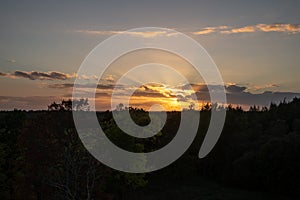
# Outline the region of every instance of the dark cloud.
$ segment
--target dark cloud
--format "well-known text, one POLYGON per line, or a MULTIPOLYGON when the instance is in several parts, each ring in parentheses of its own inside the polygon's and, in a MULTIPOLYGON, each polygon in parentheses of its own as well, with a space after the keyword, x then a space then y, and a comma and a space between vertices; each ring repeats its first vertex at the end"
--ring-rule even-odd
POLYGON ((227 96, 227 102, 232 104, 249 105, 247 106, 256 105, 265 106, 269 106, 271 102, 275 103, 279 103, 279 102, 284 100, 285 99, 290 102, 293 98, 297 97, 300 98, 300 93, 286 92, 274 92, 266 91, 266 92, 255 94, 249 92, 233 93, 228 93, 227 96))
POLYGON ((70 83, 65 83, 63 84, 52 84, 48 85, 49 88, 56 89, 60 89, 73 88, 74 84, 70 83))
MULTIPOLYGON (((259 94, 254 94, 249 92, 227 93, 227 103, 241 105, 247 107, 254 105, 265 106, 269 106, 271 102, 278 103, 283 100, 290 101, 296 97, 300 98, 300 93, 284 92, 271 92, 267 91, 259 94)), ((64 98, 71 97, 70 93, 69 95, 59 96, 34 96, 24 97, 4 96, 0 96, 0 110, 11 110, 15 108, 20 109, 32 110, 43 109, 47 109, 47 105, 48 105, 54 101, 58 102, 64 98)), ((149 99, 149 105, 151 105, 150 100, 153 104, 153 102, 159 103, 161 98, 166 98, 165 95, 157 92, 155 93, 152 92, 150 93, 141 92, 136 94, 136 96, 156 97, 158 98, 149 99)), ((102 101, 101 105, 101 109, 108 109, 105 107, 110 106, 106 98, 110 98, 111 93, 101 92, 97 92, 96 95, 97 98, 102 101)), ((203 101, 203 102, 210 101, 209 94, 208 92, 198 92, 194 94, 196 94, 200 102, 203 101)), ((182 102, 191 100, 191 95, 185 95, 181 94, 177 95, 177 99, 182 102)), ((134 106, 145 106, 144 103, 140 105, 137 101, 134 106)))
POLYGON ((150 87, 164 87, 164 85, 163 84, 155 83, 147 83, 147 86, 150 87))
POLYGON ((186 84, 181 87, 181 89, 186 90, 190 90, 191 88, 196 92, 208 92, 209 90, 214 91, 220 91, 220 90, 222 91, 224 87, 220 85, 214 85, 198 84, 186 84))
POLYGON ((15 72, 11 74, 11 76, 16 77, 28 78, 29 79, 34 80, 33 76, 32 78, 30 74, 30 73, 19 71, 15 71, 15 72))
MULTIPOLYGON (((150 86, 154 87, 161 87, 164 85, 156 84, 147 85, 149 84, 142 86, 134 92, 132 96, 137 97, 144 97, 163 98, 173 98, 177 97, 169 91, 164 91, 164 93, 161 93, 157 90, 151 88, 150 86)), ((116 88, 123 89, 117 93, 116 94, 120 96, 125 95, 127 95, 126 91, 123 95, 122 90, 126 90, 130 88, 131 87, 123 85, 105 84, 98 84, 96 89, 105 90, 112 90, 116 88)), ((70 83, 64 83, 62 84, 52 84, 48 85, 49 88, 58 89, 60 89, 73 88, 74 84, 70 83)), ((76 85, 76 87, 81 88, 95 88, 95 84, 79 84, 81 85, 76 85)))
POLYGON ((177 97, 177 101, 180 102, 187 102, 192 99, 192 96, 190 95, 185 95, 179 94, 175 97, 177 97))
MULTIPOLYGON (((47 86, 50 88, 56 89, 60 89, 73 88, 74 86, 74 84, 72 83, 64 83, 60 84, 51 84, 47 86)), ((124 86, 112 84, 97 84, 97 90, 98 89, 100 89, 111 90, 111 89, 123 87, 124 86)), ((95 88, 96 86, 95 84, 76 84, 76 87, 79 88, 95 88)))
POLYGON ((158 92, 156 91, 148 91, 136 90, 138 91, 134 92, 132 96, 135 97, 145 97, 160 98, 166 98, 170 97, 166 95, 158 92))
MULTIPOLYGON (((271 102, 278 103, 285 99, 289 101, 296 97, 300 98, 300 93, 284 92, 272 92, 268 91, 261 93, 254 93, 248 92, 246 87, 235 85, 225 86, 227 99, 228 104, 242 105, 246 108, 252 105, 269 106, 271 102)), ((177 102, 187 102, 191 100, 192 95, 196 95, 200 102, 210 102, 210 95, 207 88, 211 88, 214 92, 218 92, 221 87, 217 85, 213 85, 207 86, 203 84, 193 84, 192 86, 195 90, 193 94, 188 94, 183 91, 179 94, 175 95, 170 91, 166 90, 163 85, 146 85, 142 86, 133 93, 133 97, 149 97, 149 101, 159 101, 164 98, 177 98, 177 102)), ((20 97, 0 96, 0 109, 11 109, 15 108, 28 109, 46 109, 48 104, 54 101, 58 101, 62 99, 62 97, 51 96, 47 97, 20 97)), ((97 87, 99 89, 95 95, 102 103, 103 108, 108 105, 106 101, 111 98, 113 88, 121 88, 119 91, 118 96, 127 95, 126 90, 130 90, 134 89, 124 85, 104 84, 98 84, 97 87)), ((52 84, 48 85, 49 88, 60 89, 73 88, 74 84, 70 83, 66 83, 62 84, 52 84)), ((81 88, 95 88, 95 85, 91 84, 75 85, 81 88)), ((83 94, 91 98, 95 96, 91 92, 83 90, 83 94)), ((17 75, 29 78, 26 73, 20 73, 17 75)), ((183 88, 189 89, 189 86, 180 86, 183 88)), ((6 76, 6 73, 0 73, 1 76, 6 76)), ((72 96, 70 93, 68 97, 72 96)))
MULTIPOLYGON (((244 92, 247 88, 247 87, 235 85, 234 84, 228 85, 223 87, 222 85, 215 85, 197 84, 188 84, 181 86, 181 89, 186 90, 190 90, 191 87, 196 93, 200 92, 201 93, 205 92, 209 92, 209 89, 214 92, 222 91, 224 87, 226 91, 226 92, 231 93, 237 93, 244 92)), ((275 87, 275 84, 273 84, 271 85, 275 87)), ((277 84, 276 87, 278 87, 277 84)))
POLYGON ((199 101, 211 101, 210 98, 210 96, 209 92, 205 92, 199 91, 194 93, 199 101))
POLYGON ((12 73, 4 73, 0 72, 0 76, 4 76, 10 78, 25 78, 31 80, 65 80, 74 77, 74 75, 72 75, 60 72, 54 72, 56 71, 50 72, 43 72, 33 71, 29 72, 21 71, 16 71, 12 73))
POLYGON ((35 71, 31 72, 15 71, 13 74, 14 76, 19 77, 27 78, 31 80, 66 80, 69 76, 70 75, 66 74, 59 72, 49 72, 47 73, 43 72, 39 72, 35 71))
POLYGON ((96 98, 110 97, 111 97, 111 94, 104 92, 98 92, 95 94, 96 98))
POLYGON ((239 93, 244 91, 248 88, 242 86, 232 85, 228 85, 230 86, 226 86, 226 91, 230 93, 239 93))
POLYGON ((208 89, 207 85, 203 84, 186 84, 180 87, 182 88, 180 89, 185 90, 190 90, 191 88, 195 91, 208 91, 208 89))
MULTIPOLYGON (((257 94, 256 93, 246 92, 247 88, 243 86, 233 85, 225 86, 227 99, 227 104, 235 104, 249 106, 253 105, 268 106, 272 102, 277 103, 285 99, 288 101, 293 99, 295 97, 300 97, 300 93, 284 92, 265 92, 257 94)), ((148 85, 143 85, 133 93, 133 97, 166 98, 175 98, 176 96, 178 102, 187 102, 193 99, 191 95, 186 95, 183 93, 175 95, 167 91, 161 92, 155 88, 151 87, 148 85)), ((194 88, 194 94, 200 102, 210 102, 210 95, 208 90, 208 86, 214 92, 218 92, 223 87, 216 85, 211 85, 207 86, 204 84, 191 84, 192 88, 194 88)), ((100 89, 109 91, 115 88, 116 86, 112 84, 98 84, 97 88, 100 89)), ((48 86, 54 88, 72 88, 74 84, 55 84, 48 86)), ((100 91, 102 92, 96 93, 96 97, 108 97, 112 94, 106 92, 100 91)), ((81 85, 77 87, 86 88, 96 87, 91 85, 81 85)), ((126 93, 122 93, 122 89, 121 89, 117 95, 120 96, 128 94, 126 93)), ((189 85, 181 86, 181 89, 190 89, 189 85)), ((123 88, 125 90, 129 88, 125 86, 117 86, 123 88)), ((155 85, 156 87, 160 87, 162 85, 155 85)))
POLYGON ((98 84, 97 87, 97 89, 104 89, 108 90, 109 89, 113 89, 117 87, 120 87, 120 85, 108 84, 98 84))
MULTIPOLYGON (((262 93, 257 94, 249 92, 246 92, 247 88, 243 86, 233 85, 225 86, 227 99, 227 104, 235 104, 247 106, 257 105, 264 106, 269 106, 271 102, 275 103, 279 103, 285 99, 288 101, 292 100, 295 97, 300 97, 300 93, 286 92, 274 92, 266 91, 262 93)), ((207 86, 203 84, 193 84, 191 85, 195 92, 194 93, 197 97, 199 101, 204 101, 202 102, 210 101, 210 96, 208 88, 211 88, 214 92, 218 92, 221 87, 217 85, 211 85, 207 86)), ((177 96, 178 101, 185 102, 191 100, 191 96, 182 94, 177 96)), ((181 88, 185 89, 189 89, 189 85, 186 85, 181 88)))

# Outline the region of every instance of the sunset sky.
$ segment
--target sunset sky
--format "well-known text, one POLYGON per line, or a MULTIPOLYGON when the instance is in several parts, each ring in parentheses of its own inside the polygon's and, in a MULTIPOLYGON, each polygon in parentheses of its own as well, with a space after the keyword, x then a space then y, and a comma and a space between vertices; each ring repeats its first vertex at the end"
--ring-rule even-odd
MULTIPOLYGON (((93 48, 108 37, 118 33, 123 34, 126 30, 139 27, 161 27, 173 29, 186 34, 201 44, 208 52, 218 67, 223 78, 226 88, 228 103, 247 107, 254 104, 259 105, 267 105, 272 101, 277 102, 285 98, 290 99, 296 96, 300 96, 300 81, 299 77, 300 67, 300 2, 296 1, 145 1, 111 1, 11 1, 1 2, 0 13, 0 110, 23 109, 47 109, 47 105, 52 102, 72 97, 72 86, 76 77, 76 73, 84 59, 93 48)), ((132 106, 147 107, 154 103, 164 103, 167 110, 178 110, 178 103, 183 102, 188 106, 187 97, 193 93, 199 98, 200 103, 209 100, 206 87, 201 79, 195 79, 192 83, 193 91, 180 84, 173 83, 171 78, 163 78, 161 84, 149 84, 139 88, 131 99, 132 106)), ((126 66, 140 64, 140 58, 149 61, 160 61, 182 70, 183 74, 194 74, 190 65, 183 60, 167 52, 149 51, 134 52, 117 60, 105 74, 99 83, 96 98, 96 105, 99 110, 106 110, 110 104, 110 95, 118 78, 126 66)), ((158 37, 160 33, 138 33, 133 37, 158 37)), ((95 76, 87 75, 79 78, 92 80, 95 76)), ((160 71, 162 77, 170 77, 162 74, 168 73, 160 71)), ((128 89, 123 85, 124 90, 128 89)))

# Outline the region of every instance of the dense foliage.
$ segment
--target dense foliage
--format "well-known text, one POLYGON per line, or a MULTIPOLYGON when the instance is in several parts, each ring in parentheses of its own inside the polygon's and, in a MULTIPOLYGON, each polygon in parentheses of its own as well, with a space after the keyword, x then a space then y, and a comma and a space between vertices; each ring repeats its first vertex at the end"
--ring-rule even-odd
MULTIPOLYGON (((144 198, 154 185, 165 181, 170 185, 177 183, 189 183, 193 179, 214 181, 225 187, 241 188, 258 192, 274 193, 295 198, 300 197, 300 99, 295 98, 291 103, 283 102, 278 105, 272 104, 269 109, 253 107, 247 113, 240 108, 228 107, 226 122, 221 137, 212 152, 205 159, 198 159, 198 152, 209 122, 211 107, 207 106, 201 111, 201 119, 198 134, 189 150, 179 159, 168 167, 159 171, 147 174, 131 174, 118 172, 100 163, 89 154, 83 146, 77 135, 70 110, 66 109, 51 109, 47 111, 22 111, 0 112, 0 199, 139 199, 144 198)), ((167 122, 161 132, 152 138, 144 139, 137 139, 124 134, 117 126, 110 111, 97 113, 102 128, 110 139, 122 148, 137 152, 149 152, 162 147, 172 140, 177 131, 180 118, 180 112, 168 112, 167 122)), ((148 113, 140 109, 129 108, 131 116, 138 125, 146 125, 149 121, 148 113)), ((155 190, 162 200, 166 191, 171 189, 166 186, 163 190, 155 190)), ((176 195, 179 199, 184 197, 176 195)))

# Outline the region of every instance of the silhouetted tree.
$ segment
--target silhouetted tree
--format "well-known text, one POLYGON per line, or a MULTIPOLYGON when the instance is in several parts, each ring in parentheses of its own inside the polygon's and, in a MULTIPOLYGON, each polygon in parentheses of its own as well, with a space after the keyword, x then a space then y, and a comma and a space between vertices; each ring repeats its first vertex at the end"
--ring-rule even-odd
POLYGON ((118 111, 122 111, 124 106, 124 104, 123 103, 119 103, 116 107, 117 112, 118 111))
POLYGON ((189 105, 189 110, 195 110, 195 103, 193 102, 192 101, 189 105))
POLYGON ((70 100, 62 100, 61 103, 59 103, 53 102, 52 104, 48 105, 48 111, 71 111, 72 109, 75 110, 80 110, 89 111, 89 107, 88 98, 84 99, 82 99, 76 100, 78 99, 73 100, 69 99, 70 100))

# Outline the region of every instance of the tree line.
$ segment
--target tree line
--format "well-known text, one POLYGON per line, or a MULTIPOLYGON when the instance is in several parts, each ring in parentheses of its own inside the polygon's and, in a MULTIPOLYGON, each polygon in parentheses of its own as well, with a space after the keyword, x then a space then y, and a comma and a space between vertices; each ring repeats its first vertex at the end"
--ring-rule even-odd
MULTIPOLYGON (((149 185, 162 181, 177 182, 188 181, 192 177, 204 178, 226 186, 286 195, 292 198, 300 197, 299 191, 300 183, 300 99, 296 98, 292 101, 273 104, 268 108, 253 108, 246 112, 239 107, 228 106, 225 124, 221 137, 212 151, 208 156, 202 159, 198 159, 198 152, 206 132, 209 123, 212 106, 208 104, 205 108, 199 111, 201 116, 198 133, 192 145, 184 155, 171 165, 156 172, 145 174, 129 174, 116 171, 102 164, 92 157, 83 146, 77 134, 71 112, 65 112, 71 110, 76 104, 69 101, 51 104, 49 111, 31 112, 14 111, 8 112, 0 112, 0 199, 59 199, 139 199, 134 195, 141 191, 147 191, 149 185)), ((124 133, 119 129, 114 120, 111 111, 97 112, 97 117, 102 128, 110 140, 122 148, 135 152, 151 152, 163 147, 173 139, 177 131, 180 120, 180 112, 167 112, 167 123, 160 132, 153 137, 145 139, 134 138, 124 133)), ((149 113, 141 109, 130 108, 129 111, 132 118, 137 124, 146 125, 149 121, 149 113)), ((83 100, 78 103, 87 108, 88 101, 83 100)), ((75 109, 82 110, 81 105, 75 109)))

